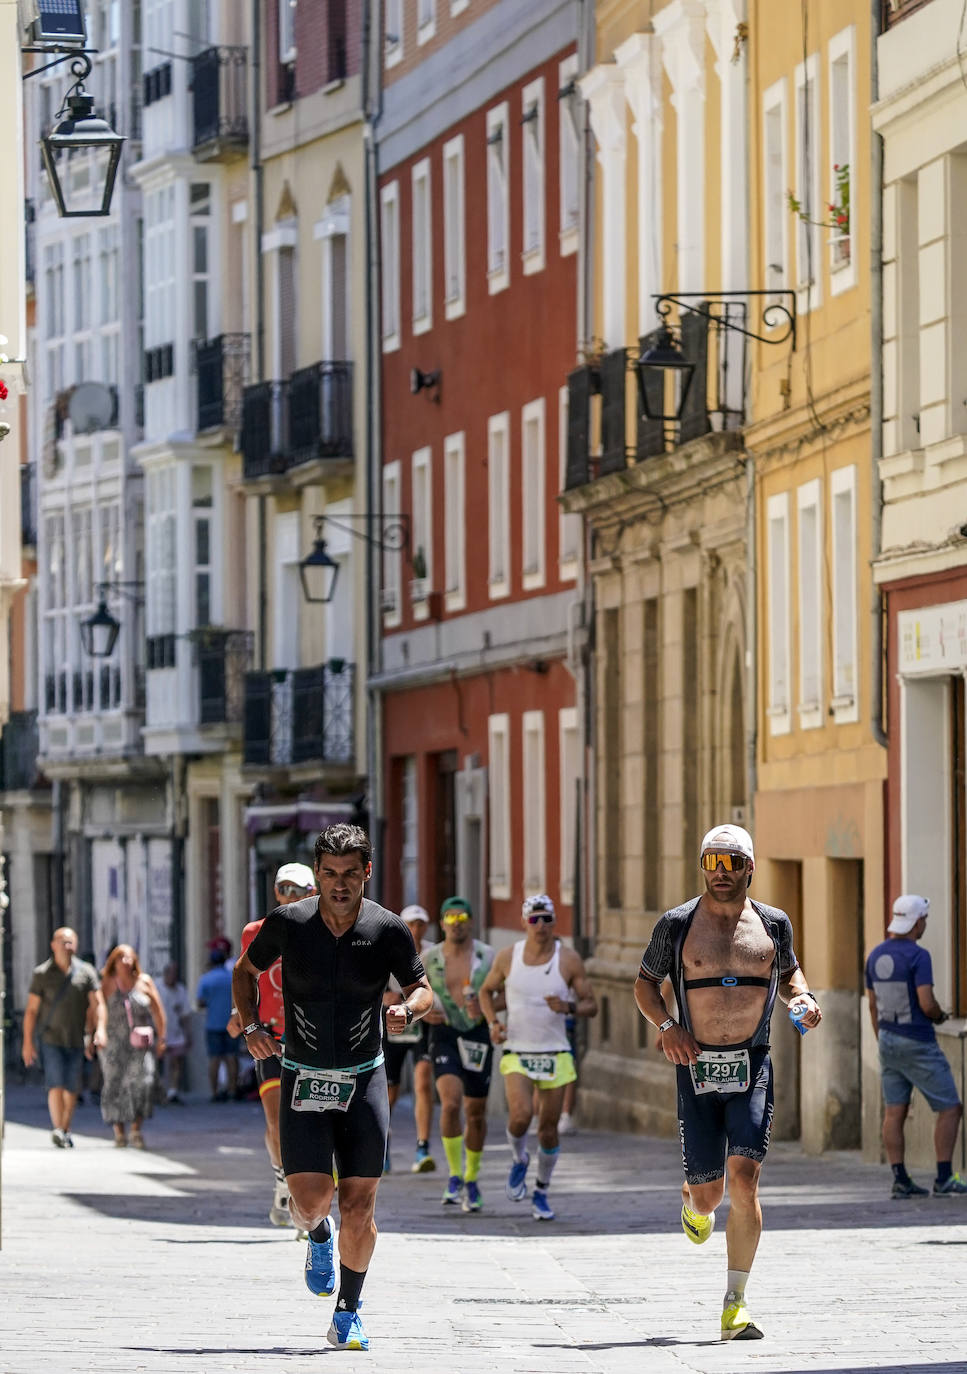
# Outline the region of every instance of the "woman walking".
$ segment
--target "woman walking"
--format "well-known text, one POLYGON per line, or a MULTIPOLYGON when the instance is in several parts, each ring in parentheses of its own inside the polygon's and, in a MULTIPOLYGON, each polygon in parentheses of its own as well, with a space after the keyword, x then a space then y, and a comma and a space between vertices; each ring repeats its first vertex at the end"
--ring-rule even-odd
POLYGON ((142 1122, 152 1114, 156 1074, 156 1056, 163 1054, 166 1026, 164 1009, 152 977, 142 971, 137 953, 131 946, 122 944, 115 947, 108 956, 102 975, 95 1042, 98 1049, 103 1075, 101 1108, 104 1121, 113 1126, 116 1146, 123 1147, 128 1144, 143 1149, 142 1122))

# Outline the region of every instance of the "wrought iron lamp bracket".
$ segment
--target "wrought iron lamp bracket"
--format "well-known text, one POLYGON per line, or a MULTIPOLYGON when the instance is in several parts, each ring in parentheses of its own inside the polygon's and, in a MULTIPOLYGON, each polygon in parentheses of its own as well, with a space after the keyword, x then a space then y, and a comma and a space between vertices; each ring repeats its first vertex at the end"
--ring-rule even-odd
POLYGON ((796 294, 793 290, 748 290, 731 292, 666 293, 653 297, 657 313, 665 324, 675 310, 692 312, 708 320, 720 329, 727 329, 767 345, 781 345, 789 339, 795 352, 797 341, 797 317, 796 294), (747 300, 762 300, 762 328, 771 333, 759 333, 738 323, 728 310, 730 302, 744 305, 747 300))
POLYGON ((410 529, 410 516, 406 513, 383 514, 351 513, 336 517, 326 514, 313 516, 316 541, 323 538, 326 524, 365 542, 383 552, 403 552, 409 559, 410 529))

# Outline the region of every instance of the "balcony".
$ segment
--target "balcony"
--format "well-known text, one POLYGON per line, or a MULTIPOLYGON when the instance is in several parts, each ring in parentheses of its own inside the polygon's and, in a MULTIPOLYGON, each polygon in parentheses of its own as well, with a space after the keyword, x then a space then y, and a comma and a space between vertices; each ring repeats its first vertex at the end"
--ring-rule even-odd
POLYGON ((930 0, 882 0, 882 26, 884 30, 893 26, 930 2, 930 0))
POLYGON ((24 548, 35 548, 37 541, 37 501, 36 468, 34 463, 27 463, 20 466, 21 492, 21 543, 24 548))
POLYGON ((212 340, 197 340, 194 351, 197 379, 198 431, 222 427, 235 431, 241 428, 243 415, 243 393, 249 376, 250 358, 250 336, 246 334, 223 334, 212 340))
POLYGON ((283 767, 307 764, 353 764, 355 749, 354 728, 355 666, 342 660, 333 659, 314 667, 270 672, 250 672, 245 675, 244 740, 243 762, 248 766, 283 767))
POLYGON ((249 136, 247 109, 248 80, 247 75, 248 50, 244 47, 217 46, 206 49, 192 59, 193 153, 202 160, 222 160, 240 156, 248 146, 249 136))
POLYGON ((21 711, 12 713, 0 733, 0 788, 3 792, 30 789, 41 784, 42 780, 38 767, 39 745, 37 711, 21 711))
POLYGON ((245 677, 253 662, 254 638, 253 632, 204 627, 193 634, 199 689, 199 722, 201 726, 241 725, 245 711, 245 677))
POLYGON ((244 477, 249 480, 286 473, 290 469, 318 460, 351 459, 354 451, 352 427, 352 393, 353 371, 351 363, 322 361, 294 372, 289 380, 258 383, 244 389, 241 440, 244 477))

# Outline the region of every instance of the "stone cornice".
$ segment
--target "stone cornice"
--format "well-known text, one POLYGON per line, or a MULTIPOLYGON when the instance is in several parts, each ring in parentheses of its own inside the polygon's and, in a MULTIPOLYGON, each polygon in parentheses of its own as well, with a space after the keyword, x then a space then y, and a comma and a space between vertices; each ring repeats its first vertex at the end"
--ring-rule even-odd
POLYGON ((840 437, 844 429, 869 427, 871 411, 870 376, 866 373, 838 388, 836 392, 816 398, 813 406, 802 404, 755 421, 745 426, 746 448, 758 459, 800 454, 804 449, 834 437, 840 437))

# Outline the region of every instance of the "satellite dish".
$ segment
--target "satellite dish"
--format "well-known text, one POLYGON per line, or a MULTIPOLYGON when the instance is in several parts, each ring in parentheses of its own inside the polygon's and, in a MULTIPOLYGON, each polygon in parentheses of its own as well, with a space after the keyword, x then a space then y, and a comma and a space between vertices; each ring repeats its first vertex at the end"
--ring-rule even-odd
POLYGON ((115 400, 112 387, 96 382, 85 382, 76 386, 73 390, 68 403, 68 415, 75 434, 89 434, 110 427, 115 413, 115 400))

